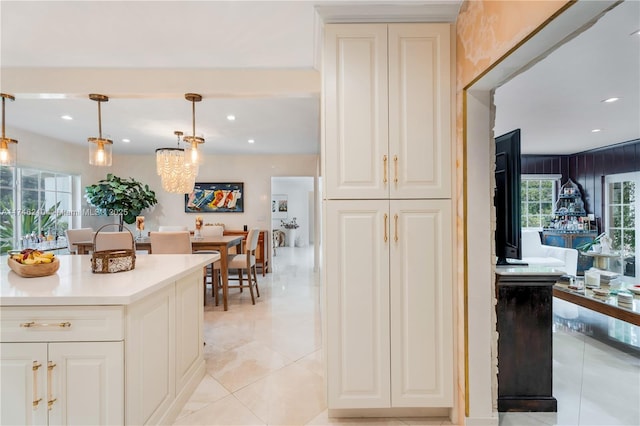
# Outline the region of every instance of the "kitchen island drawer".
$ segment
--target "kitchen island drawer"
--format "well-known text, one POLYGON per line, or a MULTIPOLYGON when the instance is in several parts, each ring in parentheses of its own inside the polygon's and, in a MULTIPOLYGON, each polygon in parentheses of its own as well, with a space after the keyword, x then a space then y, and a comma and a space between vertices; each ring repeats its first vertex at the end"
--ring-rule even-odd
POLYGON ((26 307, 3 307, 0 319, 0 334, 2 342, 40 342, 71 341, 118 341, 124 339, 124 306, 75 306, 71 307, 39 306, 28 306, 26 307))

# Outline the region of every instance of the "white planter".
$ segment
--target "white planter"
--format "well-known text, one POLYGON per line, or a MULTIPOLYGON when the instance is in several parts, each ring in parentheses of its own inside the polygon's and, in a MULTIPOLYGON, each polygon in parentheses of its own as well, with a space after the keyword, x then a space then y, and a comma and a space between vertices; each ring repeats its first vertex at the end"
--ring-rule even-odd
POLYGON ((295 247, 296 234, 297 234, 296 229, 287 229, 286 232, 286 245, 289 247, 295 247))

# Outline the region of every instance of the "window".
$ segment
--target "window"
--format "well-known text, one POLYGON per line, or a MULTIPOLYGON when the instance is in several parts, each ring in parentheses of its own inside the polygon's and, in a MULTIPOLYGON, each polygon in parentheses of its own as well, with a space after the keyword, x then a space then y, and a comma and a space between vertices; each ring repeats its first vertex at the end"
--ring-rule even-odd
POLYGON ((32 238, 64 235, 73 214, 73 184, 74 176, 66 174, 23 168, 2 167, 0 171, 0 253, 4 253, 9 249, 18 248, 24 245, 23 239, 28 236, 32 238))
POLYGON ((606 206, 605 231, 612 241, 612 249, 622 252, 625 261, 622 267, 624 275, 636 277, 636 270, 635 266, 639 251, 636 243, 637 239, 637 218, 640 211, 640 201, 636 195, 636 189, 640 187, 640 172, 629 173, 605 176, 605 194, 606 206))
POLYGON ((554 205, 556 198, 556 184, 560 179, 561 175, 521 175, 521 224, 522 228, 530 228, 541 229, 550 225, 551 221, 554 217, 554 205))

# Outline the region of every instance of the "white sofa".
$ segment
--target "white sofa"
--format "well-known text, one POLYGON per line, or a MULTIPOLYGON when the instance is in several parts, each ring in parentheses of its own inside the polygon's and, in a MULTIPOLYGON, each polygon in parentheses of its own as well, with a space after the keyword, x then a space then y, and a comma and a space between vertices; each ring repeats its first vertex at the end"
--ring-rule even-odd
POLYGON ((532 266, 548 266, 561 270, 570 275, 576 276, 577 268, 578 251, 576 249, 551 246, 542 244, 539 232, 534 230, 522 230, 522 261, 527 263, 532 266))

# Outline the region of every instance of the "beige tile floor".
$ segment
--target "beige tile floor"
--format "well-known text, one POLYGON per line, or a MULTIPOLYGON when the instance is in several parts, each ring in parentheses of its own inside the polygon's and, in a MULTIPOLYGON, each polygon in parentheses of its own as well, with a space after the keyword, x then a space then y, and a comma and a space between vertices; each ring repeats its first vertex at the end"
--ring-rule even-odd
MULTIPOLYGON (((313 248, 293 248, 281 247, 273 260, 273 273, 259 279, 261 296, 253 307, 248 291, 231 290, 229 311, 223 312, 222 306, 214 307, 210 297, 205 308, 205 353, 207 374, 174 423, 180 425, 433 425, 451 424, 443 420, 395 418, 371 419, 344 419, 328 418, 326 407, 322 355, 320 297, 319 277, 312 270, 313 248)), ((640 425, 640 360, 637 355, 621 352, 580 333, 556 327, 554 334, 554 395, 558 400, 559 413, 501 413, 499 419, 500 426, 547 425, 640 425)), ((620 332, 638 343, 640 329, 626 327, 620 332)))
POLYGON ((372 419, 342 419, 328 418, 326 406, 321 334, 320 289, 318 274, 313 272, 313 249, 280 247, 273 259, 273 273, 258 277, 261 296, 253 307, 247 290, 240 294, 236 288, 230 291, 228 312, 224 312, 221 306, 215 307, 209 293, 204 315, 206 375, 176 420, 174 425, 345 425, 350 424, 385 425, 432 425, 451 424, 442 420, 394 418, 372 419))

